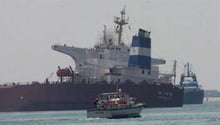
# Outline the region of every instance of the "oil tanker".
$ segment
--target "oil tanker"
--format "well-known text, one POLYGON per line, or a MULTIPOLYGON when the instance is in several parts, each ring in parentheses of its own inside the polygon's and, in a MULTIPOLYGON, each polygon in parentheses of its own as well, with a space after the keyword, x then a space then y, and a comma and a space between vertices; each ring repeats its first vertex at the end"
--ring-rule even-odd
POLYGON ((115 29, 116 38, 109 35, 106 29, 106 25, 104 28, 102 40, 92 48, 82 48, 65 45, 52 45, 52 49, 54 50, 70 56, 75 61, 75 68, 68 67, 63 69, 59 67, 56 73, 60 80, 52 82, 47 79, 44 83, 34 82, 30 84, 18 84, 14 83, 10 85, 0 85, 0 111, 31 111, 54 110, 69 110, 88 109, 93 107, 93 101, 98 94, 113 91, 119 88, 130 95, 138 98, 140 102, 143 102, 146 107, 178 107, 183 105, 183 96, 184 88, 173 84, 172 83, 173 74, 161 74, 159 71, 159 65, 165 64, 166 60, 151 57, 151 43, 150 32, 143 29, 139 29, 138 34, 132 37, 132 41, 130 46, 126 45, 122 39, 123 26, 129 23, 125 15, 125 10, 123 9, 120 13, 120 17, 114 17, 115 29))

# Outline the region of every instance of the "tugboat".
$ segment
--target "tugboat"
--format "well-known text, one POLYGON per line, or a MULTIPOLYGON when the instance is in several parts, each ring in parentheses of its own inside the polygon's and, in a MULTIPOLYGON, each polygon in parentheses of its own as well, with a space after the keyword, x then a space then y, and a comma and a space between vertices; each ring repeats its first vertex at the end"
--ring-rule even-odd
POLYGON ((184 87, 184 104, 202 104, 203 102, 204 95, 204 91, 201 86, 200 84, 199 86, 196 75, 192 72, 189 66, 189 64, 188 62, 185 66, 185 72, 181 75, 180 82, 180 86, 183 87, 184 87))
POLYGON ((96 109, 91 109, 87 110, 87 118, 126 118, 135 117, 139 117, 141 116, 140 114, 144 105, 142 104, 144 103, 138 103, 136 98, 130 97, 129 96, 127 93, 123 92, 122 93, 120 89, 119 90, 118 92, 103 93, 99 94, 95 101, 94 100, 95 108, 96 109))

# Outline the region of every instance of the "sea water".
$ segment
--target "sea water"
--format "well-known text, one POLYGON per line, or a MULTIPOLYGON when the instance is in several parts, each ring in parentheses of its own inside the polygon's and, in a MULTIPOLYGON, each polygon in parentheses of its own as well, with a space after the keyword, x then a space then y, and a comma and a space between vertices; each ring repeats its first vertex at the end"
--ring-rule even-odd
POLYGON ((114 119, 91 118, 86 118, 86 110, 58 111, 44 111, 22 112, 0 112, 0 125, 220 125, 220 103, 206 103, 199 105, 184 105, 183 107, 171 108, 144 108, 140 115, 143 117, 137 118, 114 119))

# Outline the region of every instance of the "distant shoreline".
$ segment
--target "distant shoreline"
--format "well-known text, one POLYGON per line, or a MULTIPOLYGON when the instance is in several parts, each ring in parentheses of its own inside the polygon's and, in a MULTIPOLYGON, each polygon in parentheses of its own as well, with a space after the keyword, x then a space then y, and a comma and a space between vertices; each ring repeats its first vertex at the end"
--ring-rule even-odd
POLYGON ((204 103, 215 102, 220 102, 220 97, 204 97, 204 103))

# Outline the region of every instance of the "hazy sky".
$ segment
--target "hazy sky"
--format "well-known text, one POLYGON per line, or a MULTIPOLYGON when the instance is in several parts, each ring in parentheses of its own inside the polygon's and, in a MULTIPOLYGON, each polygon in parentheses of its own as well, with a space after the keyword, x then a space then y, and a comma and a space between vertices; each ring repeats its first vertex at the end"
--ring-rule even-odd
POLYGON ((43 81, 49 76, 51 72, 56 72, 58 64, 63 67, 73 65, 72 59, 65 55, 52 50, 51 45, 56 44, 64 44, 82 47, 91 47, 96 43, 102 32, 104 23, 111 29, 113 26, 113 17, 118 16, 121 10, 125 5, 130 22, 131 30, 125 29, 124 39, 129 43, 133 34, 137 34, 138 28, 143 28, 151 31, 152 45, 152 56, 167 59, 168 65, 171 71, 172 62, 175 58, 178 62, 177 67, 178 76, 183 70, 183 64, 188 61, 191 63, 201 85, 206 89, 216 89, 220 90, 220 6, 220 0, 76 0, 0 0, 0 84, 13 81, 18 82, 43 81))

